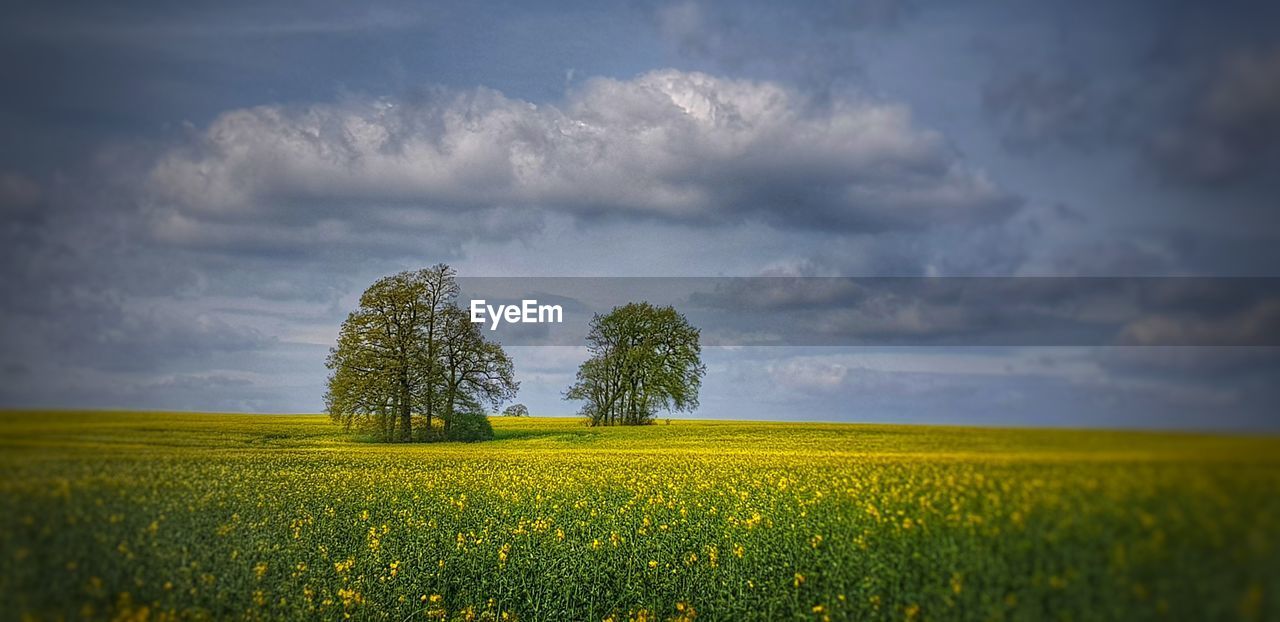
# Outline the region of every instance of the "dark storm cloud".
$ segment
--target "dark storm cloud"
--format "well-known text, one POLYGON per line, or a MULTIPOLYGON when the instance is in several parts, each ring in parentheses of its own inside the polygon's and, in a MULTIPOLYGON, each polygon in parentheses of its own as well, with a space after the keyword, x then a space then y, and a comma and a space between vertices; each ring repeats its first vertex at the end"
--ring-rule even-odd
POLYGON ((1280 49, 1272 27, 1280 18, 1276 4, 1244 0, 1224 3, 1144 2, 1082 8, 1078 3, 1054 5, 1021 22, 1022 29, 1009 29, 1012 34, 986 33, 977 37, 994 70, 978 91, 985 108, 1009 149, 1027 151, 1055 147, 1092 151, 1104 148, 1124 149, 1172 183, 1223 187, 1268 183, 1280 157, 1280 49))
POLYGON ((1151 138, 1148 153, 1172 177, 1190 182, 1219 185, 1257 179, 1274 181, 1275 172, 1280 169, 1280 44, 1272 48, 1238 50, 1226 54, 1198 87, 1195 96, 1176 124, 1161 129, 1151 138))
POLYGON ((33 180, 23 175, 12 172, 0 173, 0 212, 7 223, 20 223, 37 217, 43 202, 43 192, 39 185, 33 180))
POLYGON ((1104 137, 1106 129, 1092 116, 1106 116, 1098 109, 1101 105, 1091 100, 1097 95, 1089 91, 1089 81, 1081 75, 1054 75, 1048 72, 1022 70, 1009 74, 1000 76, 982 86, 982 102, 985 109, 997 122, 1004 146, 1015 151, 1033 151, 1049 143, 1059 143, 1078 148, 1094 147, 1104 137))

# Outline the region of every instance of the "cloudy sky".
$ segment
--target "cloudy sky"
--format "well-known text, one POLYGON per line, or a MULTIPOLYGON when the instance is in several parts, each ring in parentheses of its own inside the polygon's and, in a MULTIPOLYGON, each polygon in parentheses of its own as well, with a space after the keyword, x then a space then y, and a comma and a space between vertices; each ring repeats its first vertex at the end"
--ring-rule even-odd
MULTIPOLYGON (((315 412, 322 406, 325 355, 360 292, 378 276, 446 261, 465 276, 1280 276, 1280 8, 1266 2, 950 2, 873 0, 849 3, 582 2, 543 6, 460 3, 9 3, 0 30, 0 261, 0 406, 315 412)), ((775 346, 709 348, 700 416, 983 424, 1275 428, 1280 364, 1276 349, 1238 340, 1216 347, 775 346)), ((575 347, 513 347, 524 400, 535 414, 570 414, 575 407, 557 399, 584 355, 575 347)), ((1280 316, 1272 306, 1249 321, 1274 331, 1280 316)))

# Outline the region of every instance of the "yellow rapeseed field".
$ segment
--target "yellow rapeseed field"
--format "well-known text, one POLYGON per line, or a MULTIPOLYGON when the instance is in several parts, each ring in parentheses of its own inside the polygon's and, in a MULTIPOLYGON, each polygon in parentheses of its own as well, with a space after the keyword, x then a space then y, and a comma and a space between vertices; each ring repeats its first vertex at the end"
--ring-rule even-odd
POLYGON ((0 618, 71 619, 677 620, 994 619, 1280 619, 1280 440, 1273 437, 903 426, 680 421, 639 428, 590 429, 571 419, 494 419, 498 440, 479 444, 378 445, 345 435, 325 417, 148 413, 7 413, 0 420, 0 618))

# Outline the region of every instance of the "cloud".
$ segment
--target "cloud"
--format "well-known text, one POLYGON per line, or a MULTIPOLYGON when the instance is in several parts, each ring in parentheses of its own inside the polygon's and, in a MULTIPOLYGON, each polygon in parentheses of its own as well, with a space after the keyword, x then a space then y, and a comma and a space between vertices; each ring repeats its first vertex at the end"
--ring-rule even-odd
POLYGON ((766 365, 765 369, 772 381, 787 389, 803 392, 817 391, 822 392, 831 392, 841 390, 851 372, 851 368, 841 363, 835 363, 813 358, 794 358, 785 361, 766 365))
POLYGON ((1141 347, 1121 347, 1099 348, 1097 355, 1098 363, 1110 373, 1171 377, 1181 382, 1210 380, 1216 383, 1252 375, 1274 380, 1280 365, 1280 348, 1272 346, 1145 346, 1141 347))
POLYGON ((106 370, 157 370, 194 360, 200 361, 218 353, 239 353, 258 350, 273 344, 273 338, 252 327, 237 324, 212 314, 171 308, 132 308, 113 300, 110 294, 82 292, 71 292, 62 294, 62 303, 53 314, 41 316, 0 313, 0 334, 4 335, 4 356, 9 359, 106 370))
MULTIPOLYGON (((1144 365, 1160 357, 1154 351, 1182 351, 1189 357, 1209 357, 1210 348, 894 348, 822 353, 800 348, 762 348, 750 353, 735 353, 725 366, 711 364, 703 386, 719 389, 716 397, 704 401, 704 407, 730 417, 996 425, 1206 427, 1206 413, 1213 412, 1213 428, 1275 428, 1269 402, 1275 401, 1275 365, 1245 381, 1230 373, 1213 374, 1198 382, 1197 371, 1174 366, 1149 369, 1144 365)), ((1232 357, 1235 369, 1250 368, 1248 358, 1232 357)), ((714 362, 729 356, 711 348, 708 358, 714 362)))
POLYGON ((1236 346, 1274 346, 1280 343, 1280 299, 1272 298, 1253 304, 1242 309, 1228 308, 1213 314, 1175 314, 1155 313, 1144 316, 1126 324, 1120 333, 1120 342, 1126 345, 1155 345, 1170 344, 1236 346))
POLYGON ((651 14, 658 35, 681 55, 696 62, 738 74, 748 73, 799 84, 821 92, 828 92, 834 84, 856 80, 863 75, 865 61, 861 43, 864 36, 898 27, 915 10, 914 3, 901 0, 875 0, 856 2, 743 3, 687 0, 658 6, 651 14))
POLYGON ((1280 51, 1271 25, 1280 14, 1273 4, 1246 1, 1210 4, 1183 2, 1136 2, 1078 9, 1077 3, 1060 3, 1055 9, 1037 12, 1007 28, 980 35, 978 45, 991 74, 976 90, 982 107, 1006 149, 1018 154, 1058 147, 1093 154, 1121 154, 1173 185, 1217 189, 1266 185, 1280 158, 1280 51))
MULTIPOLYGON (((320 408, 326 350, 362 288, 379 275, 447 260, 468 275, 840 275, 1266 274, 1280 252, 1266 223, 1268 192, 1199 194, 1260 180, 1274 167, 1275 23, 1250 4, 1147 3, 1019 9, 981 4, 963 9, 917 1, 738 3, 698 1, 632 5, 625 11, 517 9, 494 16, 468 7, 316 7, 300 22, 291 10, 244 5, 157 14, 147 7, 115 7, 108 13, 22 8, 4 27, 15 95, 2 107, 8 153, 0 164, 0 325, 0 403, 272 411, 320 408), (1163 190, 1126 171, 1096 174, 1134 157, 1170 182, 1163 190), (974 32, 1002 39, 1008 46, 974 59, 974 32), (1015 157, 992 157, 983 112, 1015 157), (680 67, 627 79, 582 79, 593 75, 620 76, 661 63, 680 67), (997 166, 994 183, 961 150, 997 166), (423 80, 448 87, 406 91, 423 80), (1047 207, 1062 201, 1085 214, 1047 207), (1032 197, 1023 207, 1011 187, 1032 197)), ((970 300, 947 291, 866 293, 836 281, 803 288, 782 281, 704 310, 689 305, 709 343, 769 342, 801 331, 819 356, 791 363, 773 356, 786 348, 709 348, 702 415, 1026 423, 1198 423, 1212 418, 1273 420, 1275 358, 1241 348, 1209 358, 1210 348, 1135 347, 1110 360, 1056 362, 1065 376, 952 348, 886 367, 864 346, 830 358, 832 343, 1110 343, 1131 315, 1095 317, 1057 297, 993 291, 970 300), (750 323, 752 315, 794 314, 795 322, 750 323), (1228 409, 1217 395, 1239 390, 1249 400, 1228 409)), ((1150 343, 1275 343, 1275 308, 1197 306, 1163 298, 1131 306, 1132 334, 1150 343)), ((585 354, 578 348, 514 348, 524 400, 540 414, 571 411, 559 397, 585 354)), ((1124 296, 1101 295, 1101 303, 1131 304, 1124 296)))
POLYGON ((139 7, 125 3, 110 12, 92 11, 46 13, 38 7, 23 7, 12 21, 4 24, 5 34, 26 39, 47 40, 63 43, 88 39, 126 45, 145 45, 157 40, 181 40, 189 43, 192 39, 211 38, 246 39, 250 38, 358 34, 367 32, 396 31, 420 26, 427 19, 420 11, 400 10, 387 7, 355 6, 339 2, 320 2, 303 17, 284 6, 253 6, 247 11, 225 5, 220 8, 194 6, 172 7, 163 12, 148 10, 143 2, 139 7))
POLYGON ((1162 129, 1151 138, 1147 152, 1170 177, 1184 181, 1216 185, 1235 183, 1258 175, 1271 176, 1280 164, 1280 46, 1269 49, 1254 49, 1226 55, 1200 86, 1190 108, 1178 123, 1162 129))
POLYGON ((762 342, 798 345, 1106 345, 1274 346, 1280 343, 1280 298, 1276 295, 1277 279, 1210 278, 970 277, 948 278, 883 277, 873 278, 767 276, 752 278, 705 279, 686 299, 692 316, 705 322, 707 336, 721 338, 720 344, 751 343, 750 334, 770 337, 762 342))
POLYGON ((983 85, 981 95, 984 112, 995 121, 1004 146, 1014 152, 1033 151, 1052 144, 1063 144, 1077 148, 1086 148, 1097 144, 1106 133, 1099 122, 1101 104, 1095 100, 1097 95, 1090 90, 1091 83, 1082 76, 1025 69, 1001 75, 983 85))
POLYGON ((0 171, 0 212, 7 221, 20 218, 39 207, 43 199, 43 193, 41 187, 33 180, 23 175, 17 173, 0 171))
POLYGON ((182 244, 231 244, 257 236, 310 243, 351 235, 358 228, 426 233, 450 221, 467 223, 453 233, 500 239, 528 228, 539 209, 562 212, 581 218, 643 219, 693 225, 755 220, 780 229, 817 229, 859 232, 926 229, 943 224, 993 222, 1009 216, 1019 201, 953 154, 939 134, 915 127, 905 107, 866 100, 840 100, 822 104, 782 85, 668 70, 648 73, 631 80, 593 79, 558 106, 511 99, 491 90, 435 91, 422 98, 368 99, 298 108, 271 106, 225 112, 188 144, 164 154, 149 175, 149 200, 156 236, 182 244), (289 227, 288 235, 274 236, 274 227, 289 227), (513 219, 524 227, 505 227, 513 219))
POLYGON ((197 390, 241 390, 245 387, 253 386, 255 382, 251 375, 240 373, 204 373, 200 374, 177 374, 167 375, 155 380, 147 382, 144 387, 149 390, 176 390, 180 391, 197 390))

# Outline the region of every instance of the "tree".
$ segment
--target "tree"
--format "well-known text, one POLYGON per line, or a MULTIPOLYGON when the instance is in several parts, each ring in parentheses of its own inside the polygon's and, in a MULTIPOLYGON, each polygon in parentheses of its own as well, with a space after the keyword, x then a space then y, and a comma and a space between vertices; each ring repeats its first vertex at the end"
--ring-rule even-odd
POLYGON ((426 419, 419 438, 432 438, 435 418, 442 418, 447 426, 458 404, 498 403, 513 396, 518 386, 513 379, 512 363, 500 346, 486 342, 474 325, 460 326, 460 319, 468 319, 456 303, 458 290, 453 269, 443 263, 426 269, 380 278, 361 295, 358 308, 342 323, 337 344, 330 352, 325 364, 331 371, 325 401, 330 417, 347 427, 358 426, 371 430, 382 441, 415 439, 414 414, 426 419))
POLYGON ((444 320, 442 316, 451 309, 457 310, 456 301, 459 289, 455 279, 457 273, 445 264, 439 264, 417 273, 422 285, 423 303, 421 347, 425 349, 425 376, 421 379, 424 392, 420 399, 426 419, 426 430, 430 434, 433 416, 436 406, 439 375, 439 345, 442 339, 444 320))
POLYGON ((455 306, 445 310, 442 314, 443 337, 439 346, 445 430, 447 436, 459 412, 483 414, 485 405, 496 408, 504 401, 514 397, 519 387, 514 378, 512 362, 500 345, 485 341, 476 323, 471 322, 468 314, 455 306))
POLYGON ((592 425, 638 425, 651 423, 658 411, 692 411, 698 406, 698 394, 705 367, 700 358, 700 332, 672 307, 657 307, 645 302, 628 304, 593 318, 587 339, 591 357, 581 365, 574 384, 565 393, 566 399, 585 401, 581 411, 592 425))
POLYGON ((503 416, 510 417, 528 417, 529 413, 528 409, 524 404, 518 403, 507 407, 502 413, 503 416))

